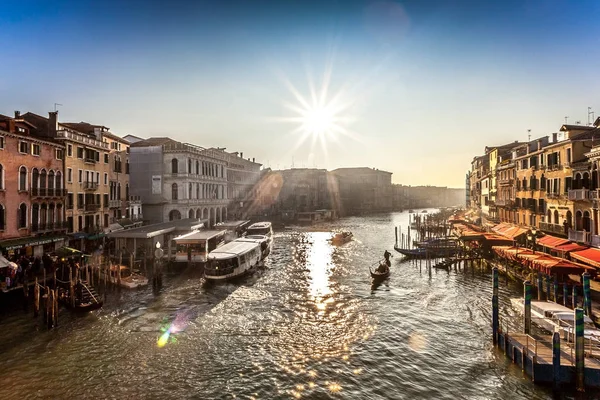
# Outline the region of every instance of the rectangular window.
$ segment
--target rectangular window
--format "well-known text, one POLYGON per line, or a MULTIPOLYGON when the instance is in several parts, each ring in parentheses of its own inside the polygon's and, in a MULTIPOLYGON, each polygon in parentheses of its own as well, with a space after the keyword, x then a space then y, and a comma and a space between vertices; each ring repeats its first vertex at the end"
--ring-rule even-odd
POLYGON ((0 149, 4 149, 4 137, 2 136, 0 136, 0 149))
POLYGON ((108 208, 109 206, 109 195, 107 194, 105 194, 103 195, 104 199, 104 208, 108 208))
POLYGON ((73 209, 73 193, 68 193, 67 196, 67 209, 73 209))
POLYGON ((83 182, 83 172, 80 168, 78 171, 78 182, 81 183, 83 182))
POLYGON ((571 149, 569 148, 565 151, 567 151, 567 161, 565 162, 570 163, 571 163, 572 159, 571 161, 571 149))
POLYGON ((109 157, 108 153, 104 153, 104 163, 107 164, 109 163, 109 157))
POLYGON ((63 160, 64 158, 64 150, 60 149, 56 149, 55 152, 55 158, 58 160, 63 160))
POLYGON ((130 153, 130 149, 128 145, 126 148, 126 154, 129 154, 130 153))
POLYGON ((38 144, 32 144, 31 153, 35 156, 39 156, 40 154, 40 145, 38 144))
POLYGON ((96 181, 94 182, 99 183, 100 181, 100 173, 98 172, 96 172, 96 181))
POLYGON ((108 185, 108 174, 106 173, 104 173, 104 185, 108 185))
POLYGON ((82 193, 78 193, 77 198, 78 199, 77 204, 77 208, 80 209, 84 208, 84 194, 82 193))
POLYGON ((77 158, 79 159, 83 159, 84 157, 84 149, 81 147, 77 147, 77 158))
POLYGON ((67 171, 67 181, 68 183, 72 183, 72 168, 68 168, 67 171))
POLYGON ((19 144, 19 152, 23 154, 28 154, 29 152, 29 144, 26 142, 20 141, 19 144))
POLYGON ((67 155, 68 157, 72 157, 73 153, 72 152, 72 146, 73 145, 69 144, 67 146, 67 155))

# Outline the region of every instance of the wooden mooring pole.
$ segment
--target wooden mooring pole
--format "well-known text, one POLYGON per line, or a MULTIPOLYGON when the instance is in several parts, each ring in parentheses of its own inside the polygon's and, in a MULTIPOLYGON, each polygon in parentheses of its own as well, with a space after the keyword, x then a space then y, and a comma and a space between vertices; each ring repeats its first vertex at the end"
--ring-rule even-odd
POLYGON ((34 295, 34 317, 37 317, 39 313, 40 291, 37 277, 35 278, 34 295))

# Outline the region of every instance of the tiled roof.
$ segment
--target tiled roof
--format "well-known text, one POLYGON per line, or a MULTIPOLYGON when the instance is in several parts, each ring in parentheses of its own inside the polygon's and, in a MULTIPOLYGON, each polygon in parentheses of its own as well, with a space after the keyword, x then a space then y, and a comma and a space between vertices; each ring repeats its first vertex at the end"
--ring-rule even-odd
POLYGON ((132 144, 131 147, 141 147, 156 146, 160 146, 169 143, 175 143, 176 141, 170 138, 166 137, 152 137, 132 144))

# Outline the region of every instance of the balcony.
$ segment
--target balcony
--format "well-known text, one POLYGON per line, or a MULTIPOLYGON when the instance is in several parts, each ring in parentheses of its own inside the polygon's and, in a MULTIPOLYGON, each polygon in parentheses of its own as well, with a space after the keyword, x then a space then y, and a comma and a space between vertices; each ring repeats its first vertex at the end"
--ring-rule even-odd
POLYGON ((555 224, 544 222, 540 222, 539 224, 540 230, 541 230, 548 233, 553 233, 557 234, 564 235, 564 228, 563 226, 559 224, 555 224))
POLYGON ((122 201, 119 199, 112 199, 114 200, 109 200, 109 208, 121 208, 122 206, 122 201))
POLYGON ((81 187, 85 190, 97 190, 98 186, 98 182, 88 181, 86 181, 81 183, 81 187))
POLYGON ((86 163, 90 163, 95 164, 97 162, 95 158, 85 156, 87 157, 84 158, 84 162, 86 163))
POLYGON ((572 189, 568 191, 568 199, 574 201, 587 201, 591 198, 590 195, 590 191, 587 189, 572 189))
POLYGON ((51 222, 49 223, 33 223, 31 226, 31 231, 34 232, 38 232, 55 231, 64 230, 68 228, 68 226, 67 222, 51 222))
POLYGON ((589 232, 583 231, 578 231, 570 229, 569 228, 568 235, 568 239, 579 243, 584 243, 589 244, 591 241, 591 236, 592 236, 589 232))
POLYGON ((498 180, 498 184, 501 186, 512 186, 514 182, 514 179, 510 178, 511 179, 500 179, 498 180))
POLYGON ((99 210, 100 208, 100 204, 95 204, 91 203, 93 204, 85 204, 84 209, 87 212, 94 212, 99 210))
POLYGON ((496 203, 497 206, 503 206, 507 207, 514 206, 515 202, 514 200, 508 199, 497 199, 495 203, 496 203))
POLYGON ((594 190, 590 190, 589 193, 589 198, 593 200, 599 200, 600 198, 600 192, 599 194, 600 189, 596 189, 594 190))
POLYGON ((46 188, 31 187, 30 193, 33 198, 43 198, 62 197, 66 196, 66 189, 62 189, 46 188))

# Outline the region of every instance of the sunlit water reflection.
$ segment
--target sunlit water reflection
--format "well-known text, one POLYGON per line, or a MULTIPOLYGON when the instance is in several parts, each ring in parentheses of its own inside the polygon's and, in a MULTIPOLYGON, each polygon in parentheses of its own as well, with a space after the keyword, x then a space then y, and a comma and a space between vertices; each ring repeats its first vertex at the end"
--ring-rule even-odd
MULTIPOLYGON (((413 263, 401 263, 399 255, 394 257, 391 278, 378 287, 371 286, 368 268, 394 245, 394 226, 407 225, 407 213, 345 219, 313 231, 297 228, 278 232, 265 269, 241 282, 204 286, 197 271, 170 271, 164 279, 165 288, 157 295, 150 288, 137 291, 108 291, 104 309, 78 318, 62 310, 59 329, 46 331, 28 315, 15 312, 0 319, 0 398, 184 398, 213 399, 346 398, 363 399, 552 398, 549 390, 536 387, 491 346, 490 317, 491 284, 489 272, 471 268, 461 271, 433 271, 431 277, 425 268, 413 263), (341 246, 332 246, 327 229, 334 227, 353 231, 355 240, 341 246)), ((509 296, 519 294, 519 286, 501 285, 502 316, 510 318, 509 296)))

